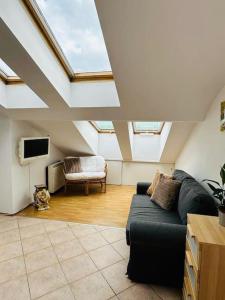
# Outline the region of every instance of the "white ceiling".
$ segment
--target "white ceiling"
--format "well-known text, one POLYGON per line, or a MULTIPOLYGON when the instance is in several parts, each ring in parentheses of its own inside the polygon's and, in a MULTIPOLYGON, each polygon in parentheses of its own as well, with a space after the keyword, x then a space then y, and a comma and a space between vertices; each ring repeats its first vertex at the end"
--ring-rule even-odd
POLYGON ((203 119, 209 107, 210 102, 215 98, 220 89, 225 85, 225 20, 224 16, 225 6, 225 0, 191 0, 187 1, 181 0, 106 0, 95 0, 116 84, 121 106, 129 109, 131 114, 136 111, 148 112, 150 116, 154 115, 159 121, 163 115, 165 120, 188 120, 192 121, 203 119))
MULTIPOLYGON (((191 121, 202 121, 211 103, 225 83, 225 20, 224 16, 225 6, 225 1, 219 0, 191 1, 175 0, 95 0, 115 80, 109 81, 78 83, 71 83, 67 77, 65 72, 52 51, 48 46, 33 20, 23 4, 20 0, 0 1, 0 39, 5 41, 0 44, 0 56, 23 80, 28 88, 47 104, 50 108, 38 108, 32 107, 21 110, 21 105, 16 106, 0 106, 0 111, 14 119, 32 121, 42 125, 54 138, 57 144, 64 146, 64 131, 70 132, 70 136, 76 137, 73 121, 78 120, 103 120, 124 121, 124 123, 115 122, 118 139, 125 156, 130 157, 132 152, 127 121, 183 121, 173 125, 174 130, 171 136, 171 143, 179 139, 181 147, 185 141, 181 136, 184 131, 186 138, 192 127, 191 121), (51 126, 47 123, 51 120, 51 126)), ((64 150, 69 152, 77 146, 74 142, 64 150)), ((86 143, 85 149, 86 153, 92 151, 86 143)), ((0 89, 0 103, 4 105, 5 101, 1 99, 0 89)), ((12 103, 12 99, 7 99, 6 103, 12 103)), ((175 159, 173 154, 169 155, 171 160, 175 159)), ((15 84, 14 97, 18 88, 15 84)), ((161 156, 166 159, 166 151, 161 156)), ((17 104, 14 98, 13 103, 17 104)))

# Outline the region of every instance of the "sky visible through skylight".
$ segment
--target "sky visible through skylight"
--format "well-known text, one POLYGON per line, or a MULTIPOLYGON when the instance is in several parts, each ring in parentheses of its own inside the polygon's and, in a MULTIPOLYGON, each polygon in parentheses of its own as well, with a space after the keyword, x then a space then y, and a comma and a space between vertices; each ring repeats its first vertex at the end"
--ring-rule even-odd
POLYGON ((74 71, 75 72, 90 72, 111 71, 111 68, 98 17, 95 5, 94 0, 36 0, 39 7, 55 37, 74 71))
POLYGON ((12 71, 14 70, 11 70, 9 66, 0 58, 0 70, 4 72, 6 76, 10 77, 11 76, 16 76, 16 74, 12 71))
POLYGON ((113 130, 114 130, 114 129, 112 121, 93 121, 98 129, 101 130, 105 131, 104 130, 108 131, 113 130))
POLYGON ((162 126, 162 122, 133 122, 134 126, 134 130, 137 132, 147 132, 151 131, 154 132, 158 132, 160 131, 162 126))

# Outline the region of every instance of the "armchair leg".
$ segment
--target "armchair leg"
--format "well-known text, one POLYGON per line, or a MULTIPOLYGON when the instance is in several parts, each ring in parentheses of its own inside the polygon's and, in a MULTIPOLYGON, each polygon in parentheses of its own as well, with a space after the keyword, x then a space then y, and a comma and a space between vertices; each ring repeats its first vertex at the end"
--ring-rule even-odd
POLYGON ((89 193, 89 186, 87 181, 85 184, 85 195, 88 195, 89 193))
POLYGON ((100 182, 101 186, 101 192, 103 192, 103 182, 100 182))
POLYGON ((67 193, 67 183, 65 181, 64 192, 65 193, 67 193))

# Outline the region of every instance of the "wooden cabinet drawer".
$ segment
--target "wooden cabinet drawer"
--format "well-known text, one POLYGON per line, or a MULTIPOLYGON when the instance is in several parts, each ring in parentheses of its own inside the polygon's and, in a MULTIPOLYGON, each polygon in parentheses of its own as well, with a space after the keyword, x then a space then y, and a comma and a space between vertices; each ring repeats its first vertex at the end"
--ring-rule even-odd
POLYGON ((198 272, 196 268, 195 268, 193 263, 191 257, 190 251, 186 251, 185 262, 185 272, 186 276, 189 280, 190 284, 190 290, 192 291, 192 295, 196 295, 197 294, 198 286, 198 272))
POLYGON ((184 277, 183 293, 183 300, 195 300, 195 298, 191 290, 190 284, 189 280, 187 276, 184 277))
POLYGON ((190 224, 188 224, 187 227, 187 237, 186 235, 187 242, 192 254, 193 260, 194 258, 194 263, 195 263, 197 267, 198 265, 198 261, 199 245, 197 240, 193 232, 190 224))

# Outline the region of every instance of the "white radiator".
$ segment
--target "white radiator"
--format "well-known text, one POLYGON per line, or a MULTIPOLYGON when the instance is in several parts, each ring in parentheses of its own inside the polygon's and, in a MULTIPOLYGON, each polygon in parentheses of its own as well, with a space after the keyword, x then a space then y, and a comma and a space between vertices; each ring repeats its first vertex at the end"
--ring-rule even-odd
POLYGON ((48 170, 47 174, 48 178, 48 189, 50 193, 53 193, 60 189, 60 188, 64 186, 64 179, 63 166, 63 162, 61 161, 59 161, 48 166, 48 170))

